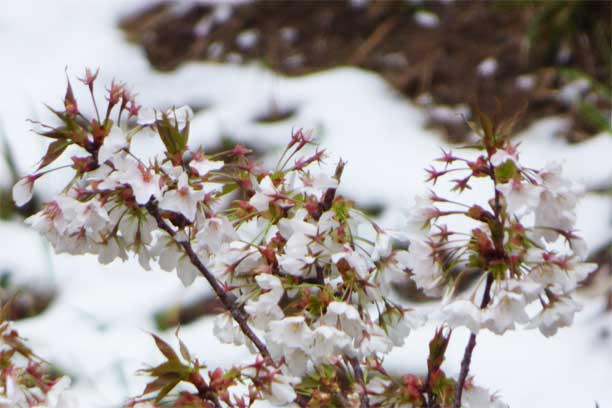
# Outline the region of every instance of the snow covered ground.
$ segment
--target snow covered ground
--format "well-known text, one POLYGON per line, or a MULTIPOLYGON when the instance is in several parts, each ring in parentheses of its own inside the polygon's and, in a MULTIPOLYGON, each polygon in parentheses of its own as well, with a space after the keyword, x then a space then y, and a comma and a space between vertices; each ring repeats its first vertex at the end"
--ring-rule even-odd
MULTIPOLYGON (((139 93, 141 104, 162 107, 187 103, 208 107, 197 114, 192 124, 192 143, 215 144, 224 136, 273 150, 285 143, 293 126, 313 129, 324 147, 349 161, 343 177, 343 192, 360 203, 387 205, 381 220, 388 227, 400 227, 400 210, 410 205, 414 195, 424 191, 423 170, 446 142, 423 127, 426 117, 418 108, 397 94, 377 75, 348 67, 299 78, 285 79, 256 65, 244 66, 192 63, 165 75, 151 70, 140 49, 126 43, 115 25, 119 15, 140 5, 143 1, 22 0, 5 4, 0 15, 0 47, 3 51, 0 108, 0 121, 21 171, 26 174, 43 153, 46 141, 30 132, 26 118, 49 119, 42 102, 59 106, 65 85, 64 68, 72 77, 81 75, 85 66, 101 68, 101 83, 109 83, 112 77, 125 82, 139 93), (296 115, 281 123, 259 124, 253 119, 274 105, 297 108, 296 115)), ((0 223, 0 267, 16 271, 18 280, 57 286, 58 298, 43 315, 17 323, 17 328, 30 339, 35 350, 72 376, 84 407, 115 407, 128 396, 139 394, 146 379, 133 377, 134 371, 160 359, 147 332, 154 330, 153 314, 159 309, 192 298, 209 290, 201 279, 185 290, 175 276, 161 271, 143 272, 135 262, 99 266, 94 257, 53 256, 37 234, 16 223, 0 223)), ((584 300, 586 306, 575 325, 549 340, 532 331, 520 331, 501 337, 489 334, 479 336, 472 369, 480 384, 499 391, 512 407, 549 406, 612 406, 612 342, 597 339, 600 326, 608 324, 597 315, 602 306, 598 300, 584 300)), ((552 118, 539 122, 519 136, 524 159, 535 167, 551 160, 565 160, 566 174, 589 187, 612 184, 612 137, 603 134, 573 147, 554 135, 564 120, 552 118)), ((192 351, 212 367, 246 359, 248 351, 219 344, 212 334, 212 319, 203 319, 182 328, 180 334, 192 351)), ((602 247, 612 236, 612 204, 609 197, 587 194, 578 210, 578 226, 592 249, 602 247)), ((427 341, 434 331, 431 324, 416 332, 389 360, 390 368, 423 368, 427 341)), ((457 330, 450 347, 446 368, 449 373, 457 372, 466 336, 457 330)), ((61 185, 61 177, 52 177, 37 185, 38 192, 47 197, 61 185)), ((0 163, 0 185, 9 184, 8 170, 0 163)))

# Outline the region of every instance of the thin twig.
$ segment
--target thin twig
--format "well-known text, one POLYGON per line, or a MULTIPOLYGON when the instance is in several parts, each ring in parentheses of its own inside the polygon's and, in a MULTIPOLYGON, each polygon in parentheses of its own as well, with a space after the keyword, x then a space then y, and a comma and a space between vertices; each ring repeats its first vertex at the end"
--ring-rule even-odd
MULTIPOLYGON (((472 333, 466 346, 461 364, 461 370, 455 390, 455 398, 453 408, 460 408, 463 390, 470 366, 472 354, 476 344, 476 334, 472 333)), ((493 182, 495 194, 494 199, 494 213, 496 222, 501 226, 503 231, 504 220, 501 211, 500 197, 497 188, 497 182, 495 178, 494 167, 489 159, 489 167, 490 171, 489 175, 493 182)), ((480 309, 486 308, 490 301, 490 291, 494 278, 492 274, 488 272, 482 300, 480 305, 480 309)), ((500 257, 505 257, 505 251, 503 245, 503 234, 493 233, 493 238, 496 254, 500 257)))
POLYGON ((190 377, 191 383, 197 388, 199 397, 204 400, 212 402, 216 408, 223 408, 217 396, 206 383, 200 374, 195 374, 190 377))
POLYGON ((356 378, 362 388, 360 408, 370 408, 369 399, 366 387, 364 375, 359 362, 357 358, 353 357, 348 359, 353 369, 356 378))
POLYGON ((391 16, 380 24, 372 33, 369 37, 356 51, 350 59, 350 64, 357 65, 363 62, 371 51, 389 34, 399 21, 397 16, 391 16))
MULTIPOLYGON (((223 288, 212 274, 201 261, 188 241, 181 241, 180 244, 192 263, 209 283, 227 311, 229 311, 234 319, 238 324, 243 333, 249 338, 264 358, 272 360, 270 354, 265 345, 250 328, 244 313, 236 302, 228 294, 223 288)), ((159 228, 163 230, 173 237, 175 234, 171 227, 163 220, 156 205, 150 202, 146 207, 149 212, 155 219, 159 228)))
MULTIPOLYGON (((319 216, 330 209, 332 207, 336 194, 337 188, 332 187, 327 189, 323 196, 321 203, 319 205, 319 216)), ((343 173, 344 167, 346 162, 340 160, 337 165, 334 177, 339 183, 343 173)))
MULTIPOLYGON (((472 354, 476 344, 476 334, 472 333, 466 346, 461 364, 460 374, 456 385, 455 392, 454 408, 460 408, 463 390, 470 366, 472 354)), ((489 273, 486 280, 484 295, 480 307, 482 310, 486 307, 490 301, 490 291, 493 281, 493 275, 489 273)))

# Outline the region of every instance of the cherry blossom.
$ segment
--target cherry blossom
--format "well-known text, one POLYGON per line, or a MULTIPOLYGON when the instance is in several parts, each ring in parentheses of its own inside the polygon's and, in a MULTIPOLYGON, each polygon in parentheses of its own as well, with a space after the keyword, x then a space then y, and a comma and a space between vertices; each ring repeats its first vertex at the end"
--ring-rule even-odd
POLYGON ((255 327, 265 329, 267 323, 273 320, 277 320, 283 318, 284 314, 278 303, 283 295, 284 291, 282 283, 278 277, 270 274, 259 274, 255 279, 259 287, 265 291, 256 300, 250 299, 245 303, 245 310, 250 316, 255 327))
POLYGON ((512 292, 503 291, 495 296, 493 303, 484 310, 482 318, 482 326, 497 334, 503 334, 505 331, 514 329, 516 323, 523 324, 528 322, 529 318, 525 310, 525 301, 523 296, 512 292))
POLYGON ((12 191, 12 196, 15 204, 19 207, 23 206, 31 200, 33 193, 33 189, 34 183, 39 176, 35 175, 33 176, 26 176, 21 179, 13 186, 12 191))
POLYGON ((451 302, 445 306, 442 310, 444 321, 452 328, 463 326, 467 327, 471 332, 476 333, 480 330, 482 322, 482 314, 480 308, 470 301, 465 299, 460 299, 451 302))
POLYGON ((497 190, 502 193, 505 197, 509 212, 513 214, 519 215, 521 210, 531 210, 538 206, 542 188, 529 182, 523 181, 511 180, 507 183, 498 185, 497 190))
POLYGON ((104 143, 100 148, 98 152, 98 163, 104 163, 110 160, 113 161, 114 157, 120 152, 129 147, 129 142, 127 136, 122 129, 116 126, 113 126, 108 134, 105 138, 104 143))
MULTIPOLYGON (((186 287, 199 276, 209 283, 224 309, 214 321, 213 335, 226 344, 245 345, 255 355, 253 362, 233 367, 206 369, 207 379, 198 372, 204 365, 192 356, 181 341, 179 355, 170 351, 172 347, 156 336, 156 344, 169 364, 144 370, 154 378, 144 392, 181 406, 195 402, 220 408, 253 406, 258 399, 280 406, 326 406, 333 403, 350 406, 462 406, 470 408, 506 406, 494 395, 471 382, 467 375, 477 335, 484 328, 500 335, 523 324, 548 336, 572 322, 580 307, 570 295, 597 265, 582 262, 587 252, 585 242, 573 232, 579 188, 562 177, 558 164, 535 170, 521 165, 518 150, 505 135, 491 134, 491 126, 484 126, 476 153, 466 158, 443 152, 444 169, 430 168, 428 180, 434 184, 449 174, 452 199, 433 191, 425 198, 417 197, 401 232, 384 229, 341 194, 340 182, 345 163, 339 162, 334 175, 321 170, 325 150, 314 147, 311 133, 295 130, 274 169, 254 163, 244 145, 208 156, 203 147, 190 148, 189 122, 194 113, 187 106, 162 112, 138 106, 125 86, 114 82, 109 90, 107 113, 89 119, 78 107, 71 91, 66 93, 67 120, 78 113, 87 119, 64 142, 82 150, 72 161, 73 180, 26 222, 47 238, 57 253, 96 254, 101 264, 134 256, 145 270, 154 265, 176 274, 186 287), (423 314, 397 305, 390 293, 393 282, 406 283, 409 278, 425 296, 444 298, 426 309, 440 325, 430 343, 426 376, 411 374, 392 376, 384 370, 384 357, 395 347, 410 342, 409 334, 423 324, 423 314), (471 331, 458 379, 446 376, 442 365, 452 329, 463 326, 471 331), (132 142, 144 130, 160 140, 163 151, 145 151, 132 142), (113 106, 124 107, 140 126, 120 127, 122 112, 110 119, 113 106), (487 200, 472 201, 464 191, 489 185, 487 200), (167 395, 178 383, 192 384, 167 395), (465 276, 476 278, 464 289, 465 276), (409 248, 397 248, 407 236, 409 248)), ((12 189, 17 204, 29 201, 37 174, 22 178, 12 189)), ((62 396, 66 380, 48 387, 46 407, 73 408, 62 396)), ((94 75, 85 75, 91 92, 94 75)), ((155 399, 136 400, 133 406, 155 399)))
POLYGON ((189 185, 187 174, 184 173, 179 176, 178 181, 177 188, 165 192, 159 201, 159 207, 162 209, 174 212, 183 215, 188 221, 194 221, 198 205, 204 198, 206 193, 202 190, 196 190, 189 185))
POLYGON ((203 177, 207 175, 212 171, 219 170, 224 166, 224 161, 216 161, 210 160, 201 152, 197 152, 192 159, 189 164, 190 167, 197 171, 200 176, 203 177))
POLYGON ((554 300, 543 308, 529 323, 526 327, 529 329, 538 328, 543 335, 549 337, 555 334, 558 330, 558 328, 570 326, 574 320, 574 315, 583 308, 569 297, 561 297, 554 300))
POLYGON ((297 396, 293 386, 298 383, 299 379, 296 377, 280 374, 275 374, 270 382, 270 390, 268 394, 269 400, 272 404, 279 406, 285 406, 294 401, 297 396))
POLYGON ((408 234, 417 238, 425 236, 429 229, 431 221, 435 220, 440 214, 440 210, 432 204, 431 199, 418 196, 415 199, 415 203, 413 207, 406 212, 406 230, 408 234))

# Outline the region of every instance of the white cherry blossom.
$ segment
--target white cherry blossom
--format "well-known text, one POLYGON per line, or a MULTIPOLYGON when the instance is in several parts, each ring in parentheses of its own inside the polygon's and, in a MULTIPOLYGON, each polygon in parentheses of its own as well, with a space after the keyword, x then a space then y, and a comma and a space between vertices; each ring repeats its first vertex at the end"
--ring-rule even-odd
POLYGON ((482 321, 482 314, 480 308, 473 303, 472 301, 464 299, 459 299, 451 302, 442 308, 442 313, 444 321, 452 328, 456 328, 462 326, 466 327, 473 333, 478 333, 481 327, 482 321))
POLYGON ((129 142, 127 136, 122 129, 116 126, 113 126, 110 131, 108 135, 104 139, 104 141, 98 152, 98 161, 101 165, 109 160, 114 161, 115 156, 121 151, 129 147, 129 142))
POLYGON ((315 264, 316 258, 311 253, 309 247, 312 242, 313 241, 304 234, 296 233, 290 237, 285 246, 285 254, 278 256, 278 263, 285 272, 294 276, 305 276, 312 275, 314 272, 311 267, 315 264))
POLYGON ((531 329, 538 328, 544 336, 549 337, 555 334, 558 330, 558 328, 570 326, 573 323, 574 315, 583 308, 569 297, 560 297, 544 307, 529 323, 526 328, 531 329))
POLYGON ((360 251, 354 250, 348 246, 344 246, 341 251, 336 253, 332 255, 331 260, 337 264, 339 260, 344 259, 356 273, 360 279, 368 279, 371 260, 367 257, 360 251))
POLYGON ((368 324, 364 333, 358 343, 358 347, 360 358, 366 358, 370 356, 387 354, 393 348, 394 344, 381 327, 375 324, 368 324))
POLYGON ((430 222, 440 215, 440 210, 432 203, 431 199, 419 196, 415 196, 415 205, 405 212, 406 218, 406 231, 408 235, 417 238, 422 238, 430 231, 430 222))
POLYGON ((272 357, 276 360, 284 357, 286 363, 292 374, 302 376, 305 372, 308 358, 314 339, 314 333, 306 323, 304 316, 290 316, 283 319, 270 322, 268 326, 268 330, 265 336, 272 357))
POLYGON ((278 194, 273 182, 269 176, 265 176, 261 181, 256 187, 256 193, 250 198, 249 203, 259 211, 261 212, 267 210, 271 201, 273 201, 278 194))
POLYGON ((232 316, 230 312, 220 313, 215 319, 214 324, 213 333, 222 343, 238 345, 242 345, 246 343, 246 338, 239 326, 232 316))
POLYGON ((201 177, 208 175, 211 171, 220 170, 226 164, 222 161, 218 161, 210 160, 201 152, 197 152, 189 163, 189 166, 198 172, 201 177))
POLYGON ((515 149, 511 146, 510 148, 497 150, 490 159, 493 166, 497 167, 503 164, 508 161, 512 161, 514 164, 518 165, 518 155, 515 149))
POLYGON ((279 302, 284 293, 284 289, 281 280, 276 276, 269 274, 259 274, 255 279, 259 287, 265 291, 255 300, 250 298, 244 308, 249 315, 255 327, 265 329, 266 325, 271 321, 280 319, 284 317, 284 313, 278 305, 279 302))
POLYGON ((118 182, 129 185, 131 188, 135 199, 138 204, 143 205, 147 203, 151 197, 156 198, 161 197, 162 193, 161 179, 160 175, 145 167, 140 163, 122 169, 116 177, 118 182))
POLYGON ((516 323, 523 324, 528 322, 529 318, 525 310, 525 301, 523 296, 512 292, 502 291, 495 295, 492 303, 483 311, 482 318, 482 326, 497 334, 503 334, 505 331, 514 329, 516 323))
POLYGON ((393 248, 392 243, 392 239, 391 235, 383 231, 378 233, 377 233, 374 247, 372 253, 371 257, 372 261, 377 261, 383 258, 387 258, 391 253, 393 248))
POLYGON ((406 337, 408 336, 411 331, 422 326, 425 322, 424 316, 418 315, 416 312, 396 311, 395 310, 391 313, 386 313, 382 314, 383 327, 389 338, 394 345, 399 347, 404 345, 406 337))
POLYGON ((300 382, 299 378, 282 374, 275 374, 270 383, 270 389, 269 393, 266 393, 270 403, 277 406, 285 406, 294 401, 297 396, 293 386, 300 382))
POLYGON ((13 200, 16 206, 20 207, 24 205, 31 200, 33 193, 33 188, 35 180, 39 177, 36 176, 27 176, 22 178, 13 186, 12 190, 12 194, 13 200))
POLYGON ((471 384, 464 391, 462 401, 466 408, 508 408, 508 405, 502 402, 497 396, 493 395, 486 389, 482 387, 471 384))
POLYGON ((344 332, 339 330, 334 327, 325 325, 321 325, 314 330, 314 339, 310 357, 317 363, 328 362, 331 357, 335 357, 344 352, 345 348, 350 346, 352 343, 352 339, 344 332))
POLYGON ((518 181, 513 179, 507 183, 498 185, 497 190, 501 192, 505 198, 508 209, 512 214, 519 215, 521 210, 529 211, 538 206, 542 188, 529 182, 523 181, 518 181))
POLYGON ((171 211, 183 215, 188 221, 194 221, 198 205, 205 197, 205 192, 201 190, 196 190, 191 187, 188 182, 188 177, 186 173, 179 175, 177 188, 169 191, 166 191, 159 201, 159 206, 161 209, 171 211))
POLYGON ((407 265, 412 271, 412 277, 418 288, 422 289, 426 295, 434 297, 440 295, 442 291, 440 286, 443 276, 442 270, 432 257, 432 248, 426 242, 418 240, 413 240, 410 244, 406 261, 407 265))
POLYGON ((302 183, 301 191, 305 193, 310 195, 314 195, 317 199, 321 199, 321 198, 326 191, 331 188, 338 188, 338 181, 334 178, 330 176, 325 173, 319 173, 313 176, 309 173, 300 173, 300 179, 302 183))
POLYGON ((335 327, 340 330, 345 332, 354 339, 361 337, 363 332, 365 329, 365 325, 361 318, 357 309, 353 306, 344 302, 333 301, 328 305, 326 313, 323 318, 323 322, 328 325, 335 327))

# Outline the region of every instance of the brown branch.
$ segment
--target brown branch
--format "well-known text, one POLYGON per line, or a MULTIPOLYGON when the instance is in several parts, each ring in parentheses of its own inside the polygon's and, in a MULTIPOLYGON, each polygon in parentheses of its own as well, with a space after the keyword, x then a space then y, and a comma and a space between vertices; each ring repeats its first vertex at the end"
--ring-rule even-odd
POLYGON ((190 382, 195 386, 198 391, 198 396, 204 400, 212 402, 216 408, 223 408, 217 396, 206 383, 200 374, 195 373, 190 376, 190 382))
POLYGON ((393 29, 399 21, 397 17, 393 15, 381 23, 363 44, 363 45, 359 47, 350 59, 350 63, 353 65, 358 65, 363 62, 368 55, 393 29))
MULTIPOLYGON (((497 256, 502 259, 506 259, 506 255, 503 243, 504 237, 504 216, 501 205, 499 192, 497 189, 497 181, 495 177, 495 167, 492 163, 489 156, 488 162, 489 166, 489 176, 493 182, 494 192, 494 202, 493 208, 495 219, 495 225, 491 228, 493 242, 497 256)), ((455 392, 454 408, 460 408, 463 390, 470 366, 472 354, 476 344, 476 334, 472 333, 466 346, 461 364, 460 374, 456 385, 455 392)), ((493 275, 489 272, 487 276, 483 297, 480 305, 480 309, 486 308, 490 301, 490 290, 494 280, 493 275)))
POLYGON ((355 376, 357 380, 360 384, 362 388, 360 408, 370 408, 369 399, 366 387, 364 375, 362 370, 358 359, 353 357, 348 359, 353 369, 355 376))
MULTIPOLYGON (((461 370, 455 390, 455 398, 453 406, 455 408, 460 408, 463 390, 470 366, 472 354, 476 344, 476 334, 472 332, 466 346, 461 364, 461 370)), ((493 281, 493 275, 489 273, 486 282, 483 296, 480 307, 482 310, 486 307, 490 301, 490 291, 493 281)))
MULTIPOLYGON (((223 288, 212 274, 201 261, 188 241, 177 242, 183 249, 193 264, 209 283, 227 311, 229 311, 234 319, 238 324, 241 330, 255 346, 264 358, 272 360, 269 351, 265 345, 250 328, 244 313, 240 307, 235 301, 223 288)), ((159 228, 163 230, 173 237, 175 234, 171 227, 166 223, 159 212, 157 205, 151 202, 145 207, 148 211, 155 219, 159 228)))
MULTIPOLYGON (((322 198, 322 202, 319 205, 319 217, 323 213, 331 208, 333 204, 335 197, 337 189, 335 188, 328 188, 322 198)), ((341 178, 346 162, 340 160, 337 165, 334 177, 339 183, 341 178)))

